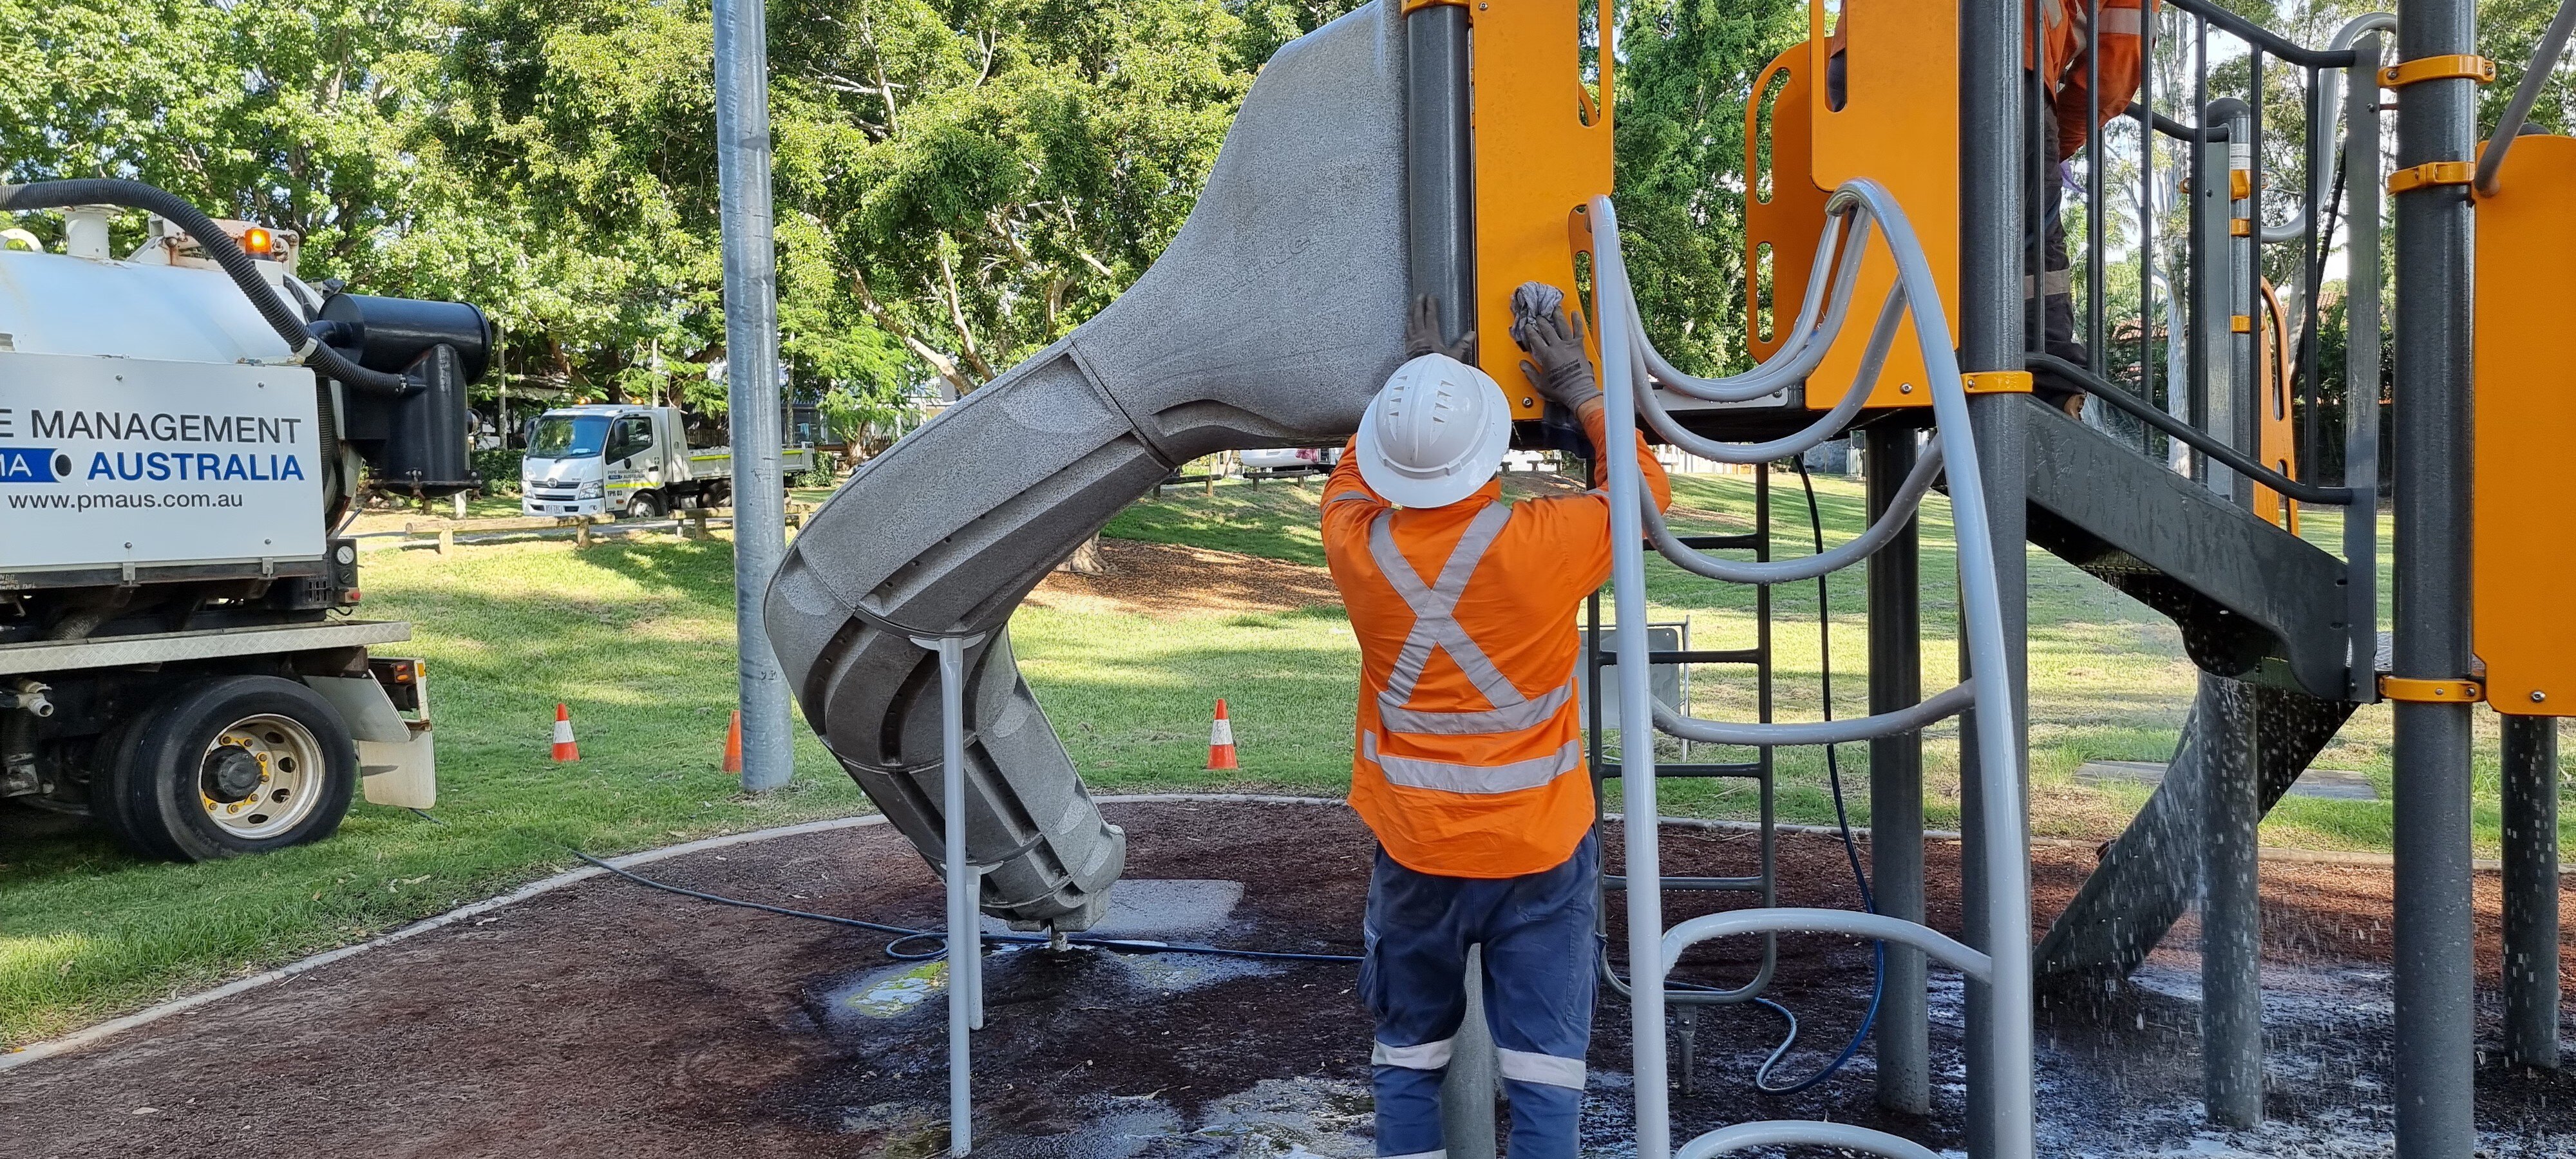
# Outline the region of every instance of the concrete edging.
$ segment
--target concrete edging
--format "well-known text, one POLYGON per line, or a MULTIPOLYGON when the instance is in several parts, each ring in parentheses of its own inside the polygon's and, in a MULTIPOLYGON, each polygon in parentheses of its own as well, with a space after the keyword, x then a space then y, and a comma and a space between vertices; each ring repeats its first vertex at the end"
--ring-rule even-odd
MULTIPOLYGON (((327 951, 206 990, 174 999, 52 1039, 0 1055, 0 1073, 72 1051, 162 1019, 326 966, 375 948, 393 944, 605 874, 603 869, 586 865, 529 884, 518 889, 421 920, 364 942, 327 951)), ((695 853, 778 838, 885 824, 883 814, 866 814, 731 834, 603 859, 613 866, 628 868, 695 853)), ((1274 804, 1345 807, 1342 798, 1240 793, 1168 793, 1095 796, 1098 804, 1189 802, 1274 804)), ((2382 854, 2324 852, 2266 848, 2259 854, 2264 860, 2389 868, 2394 859, 2382 854)), ((1758 832, 1755 822, 1690 818, 1664 818, 1665 825, 1731 832, 1758 832)), ((1780 832, 1840 836, 1836 827, 1778 822, 1775 827, 1780 832)), ((2095 842, 2057 838, 2033 838, 2033 845, 2094 847, 2095 842)), ((1956 832, 1926 831, 1926 840, 1959 840, 1956 832)), ((2474 863, 2480 872, 2499 869, 2498 862, 2481 860, 2474 863)), ((1867 840, 1867 827, 1853 827, 1854 839, 1867 840)))

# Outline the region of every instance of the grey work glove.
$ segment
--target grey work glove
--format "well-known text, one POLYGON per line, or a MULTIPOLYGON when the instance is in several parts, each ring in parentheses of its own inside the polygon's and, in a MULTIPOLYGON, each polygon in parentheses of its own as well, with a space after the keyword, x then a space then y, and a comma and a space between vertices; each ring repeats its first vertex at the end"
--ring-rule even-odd
POLYGON ((1475 335, 1474 331, 1465 332, 1454 344, 1443 341, 1437 301, 1432 295, 1424 294, 1415 299, 1406 325, 1406 355, 1408 360, 1432 353, 1439 353, 1463 362, 1467 361, 1475 335))
POLYGON ((1515 289, 1512 300, 1515 319, 1510 334, 1531 357, 1520 366, 1542 396, 1571 411, 1601 396, 1585 345, 1581 320, 1563 309, 1564 294, 1555 287, 1534 280, 1515 289))

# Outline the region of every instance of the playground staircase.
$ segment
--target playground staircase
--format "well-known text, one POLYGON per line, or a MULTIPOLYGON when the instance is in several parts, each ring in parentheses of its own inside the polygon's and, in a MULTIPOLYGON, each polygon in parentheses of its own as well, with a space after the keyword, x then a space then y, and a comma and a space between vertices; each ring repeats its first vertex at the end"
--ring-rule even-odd
POLYGON ((2053 407, 2033 399, 2026 419, 2029 540, 2174 620, 2201 675, 2201 688, 2163 782, 2123 835, 2105 848, 2100 863, 2042 941, 2034 963, 2040 979, 2124 977, 2139 964, 2191 903, 2200 885, 2201 846, 2205 843, 2206 732, 2220 695, 2251 693, 2260 809, 2267 814, 2351 715, 2347 578, 2344 562, 2053 407))
POLYGON ((2191 659, 2206 672, 2304 693, 2313 698, 2340 700, 2348 690, 2345 567, 2341 560, 2137 451, 2034 399, 2029 402, 2027 469, 2029 540, 2176 621, 2191 659))

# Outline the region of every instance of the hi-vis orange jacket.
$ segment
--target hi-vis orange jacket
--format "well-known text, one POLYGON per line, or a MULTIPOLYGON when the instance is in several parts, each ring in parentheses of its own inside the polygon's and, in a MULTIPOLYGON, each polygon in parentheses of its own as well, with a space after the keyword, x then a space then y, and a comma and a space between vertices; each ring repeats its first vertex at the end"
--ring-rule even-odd
MULTIPOLYGON (((1360 645, 1362 671, 1351 803, 1395 861, 1420 873, 1469 878, 1512 877, 1551 869, 1572 855, 1596 816, 1585 770, 1577 700, 1582 647, 1575 612, 1612 569, 1605 474, 1588 493, 1499 502, 1499 479, 1460 502, 1437 508, 1399 509, 1377 496, 1360 477, 1355 450, 1348 446, 1322 497, 1326 555, 1360 645)), ((1643 454, 1644 478, 1660 509, 1670 504, 1670 484, 1651 454, 1643 454)), ((1596 401, 1582 415, 1596 448, 1604 442, 1602 411, 1596 401)))
POLYGON ((2083 147, 2095 126, 2087 124, 2094 69, 2088 54, 2097 43, 2099 48, 2099 109, 2102 123, 2123 115, 2139 88, 2143 68, 2142 35, 2148 0, 2042 0, 2038 6, 2043 27, 2028 34, 2027 49, 2046 48, 2047 64, 2038 71, 2053 100, 2058 128, 2058 157, 2071 158, 2083 147), (2098 11, 2098 41, 2091 23, 2098 11))

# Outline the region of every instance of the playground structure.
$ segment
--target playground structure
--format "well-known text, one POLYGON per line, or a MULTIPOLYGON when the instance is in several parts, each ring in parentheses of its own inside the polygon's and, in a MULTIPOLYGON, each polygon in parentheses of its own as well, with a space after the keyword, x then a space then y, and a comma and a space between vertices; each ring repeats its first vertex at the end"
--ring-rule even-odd
MULTIPOLYGON (((2144 92, 2113 124, 2134 132, 2135 370, 2111 321, 2110 222, 2132 190, 2110 188, 2103 130, 2088 142, 2088 189, 2060 212, 2083 222, 2086 364, 2044 353, 2036 299, 2051 127, 2024 63, 2025 4, 1815 3, 1809 39, 1766 70, 1749 116, 1747 185, 1767 154, 1771 195, 1748 204, 1748 246, 1771 250, 1770 300, 1798 311, 1754 338, 1763 361, 1731 379, 1688 376, 1654 352, 1628 284, 1610 192, 1615 53, 1587 67, 1576 0, 1380 0, 1282 49, 1254 84, 1190 220, 1159 262, 1110 308, 877 457, 813 517, 779 569, 764 615, 790 689, 838 759, 950 882, 952 926, 971 931, 973 907, 1028 928, 1078 931, 1098 916, 1125 857, 1013 664, 1007 618, 1046 571, 1179 464, 1219 450, 1338 441, 1401 356, 1400 318, 1414 293, 1436 295, 1448 331, 1501 335, 1510 287, 1532 278, 1587 289, 1614 447, 1636 428, 1718 462, 1767 463, 1852 431, 1867 442, 1871 529, 1818 556, 1769 560, 1763 537, 1677 537, 1638 502, 1636 463, 1613 456, 1615 646, 1593 663, 1617 665, 1621 736, 1769 748, 1869 740, 1876 913, 1759 907, 1662 927, 1665 888, 1770 889, 1755 878, 1669 879, 1656 853, 1658 776, 1770 778, 1770 761, 1658 768, 1646 743, 1593 770, 1622 784, 1628 945, 1639 1155, 1659 1159, 1801 1143, 1907 1158, 1932 1154, 1901 1137, 1830 1122, 1739 1123, 1674 1147, 1664 1104, 1667 1005, 1753 997, 1666 989, 1662 976, 1697 941, 1798 930, 1846 934, 1886 945, 1876 1095, 1889 1108, 1929 1108, 1924 991, 1928 960, 1967 976, 1969 1154, 2033 1154, 2032 1008, 2040 985, 2080 988, 2134 969, 2196 898, 2201 902, 2204 1105, 2214 1125, 2252 1127, 2263 1114, 2256 826, 2359 704, 2393 700, 2396 720, 2396 1154, 2465 1157, 2474 1143, 2469 738, 2476 701, 2505 714, 2506 1040, 2514 1062, 2557 1066, 2555 733, 2576 627, 2554 588, 2576 530, 2532 500, 2565 421, 2541 313, 2566 297, 2576 234, 2558 207, 2576 177, 2576 140, 2516 137, 2519 110, 2479 156, 2470 0, 2407 0, 2306 48, 2205 0, 2171 0, 2197 70, 2189 93, 2144 92), (2202 680, 2164 784, 2032 949, 2027 850, 2024 542, 2035 543, 2176 621, 2202 680), (1870 716, 1819 723, 1696 721, 1651 700, 1648 645, 1643 545, 1712 579, 1774 586, 1869 562, 1870 716), (2318 376, 2326 262, 2343 238, 2348 399, 2379 396, 2382 188, 2395 200, 2394 630, 2379 631, 2376 406, 2354 405, 2330 428, 2318 376), (1956 941, 1923 926, 1921 728, 1960 714, 1966 926, 1956 941), (1959 542, 1962 680, 1922 696, 1915 506, 1944 478, 1959 542), (2265 175, 2266 70, 2286 70, 2307 97, 2293 208, 2265 175), (2347 510, 2339 557, 2295 533, 2301 508, 2347 510), (2175 152, 2191 224, 2178 238, 2154 234, 2175 152), (2035 372, 2092 400, 2087 422, 2030 397, 2035 372), (2213 41, 2245 68, 2244 96, 2213 95, 2213 41), (2396 167, 2382 166, 2382 90, 2395 90, 2396 167), (2341 477, 2321 480, 2327 438, 2341 436, 2341 477)), ((964 1124, 965 1041, 981 1006, 970 934, 952 1009, 953 1123, 964 1124)), ((1476 353, 1523 409, 1527 445, 1564 445, 1565 432, 1519 392, 1516 352, 1493 336, 1476 353)), ((2535 79, 2563 48, 2575 5, 2544 36, 2535 79)), ((1452 1089, 1480 1081, 1465 1037, 1452 1089)))

